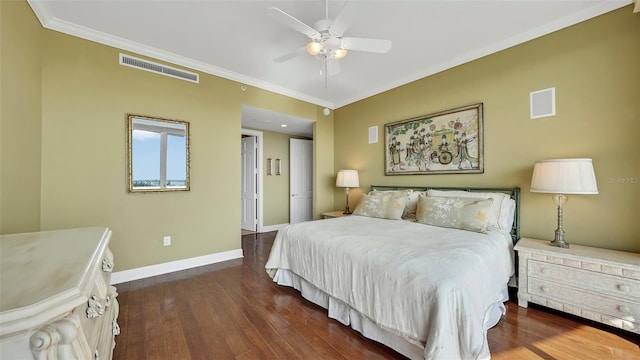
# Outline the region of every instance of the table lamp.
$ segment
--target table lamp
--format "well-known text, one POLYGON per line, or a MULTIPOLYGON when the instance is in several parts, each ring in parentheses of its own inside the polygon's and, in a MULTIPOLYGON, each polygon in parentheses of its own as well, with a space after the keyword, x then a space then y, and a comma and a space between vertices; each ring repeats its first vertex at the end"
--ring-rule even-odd
POLYGON ((355 187, 359 187, 359 179, 357 170, 340 170, 337 175, 336 182, 336 187, 344 187, 346 195, 346 208, 343 214, 351 214, 349 206, 349 188, 355 187))
POLYGON ((557 194, 552 197, 557 206, 558 218, 558 227, 555 232, 555 238, 549 245, 565 248, 569 248, 569 244, 565 241, 565 233, 563 229, 563 206, 568 200, 566 194, 598 194, 596 179, 591 159, 578 158, 574 159, 552 159, 539 161, 535 163, 533 173, 530 192, 546 193, 557 194))

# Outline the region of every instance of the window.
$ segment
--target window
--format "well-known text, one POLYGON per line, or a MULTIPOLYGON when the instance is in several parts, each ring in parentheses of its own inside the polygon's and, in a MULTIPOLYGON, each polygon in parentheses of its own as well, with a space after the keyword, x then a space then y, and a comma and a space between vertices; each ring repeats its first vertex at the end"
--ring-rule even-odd
POLYGON ((189 177, 189 123, 183 121, 162 119, 133 115, 127 115, 128 155, 128 188, 129 192, 152 191, 167 191, 190 190, 189 177))

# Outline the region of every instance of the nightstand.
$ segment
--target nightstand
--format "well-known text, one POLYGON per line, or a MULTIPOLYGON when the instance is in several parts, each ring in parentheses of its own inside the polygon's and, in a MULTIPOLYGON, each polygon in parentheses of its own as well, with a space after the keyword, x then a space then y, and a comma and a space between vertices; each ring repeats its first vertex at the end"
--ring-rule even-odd
POLYGON ((339 210, 337 211, 333 211, 322 213, 322 218, 324 219, 341 217, 346 216, 352 215, 350 214, 344 214, 344 212, 343 210, 339 210))
POLYGON ((523 238, 513 248, 518 251, 519 263, 518 305, 526 308, 529 302, 534 303, 636 333, 640 334, 640 254, 574 245, 569 248, 562 248, 550 246, 548 241, 523 238))

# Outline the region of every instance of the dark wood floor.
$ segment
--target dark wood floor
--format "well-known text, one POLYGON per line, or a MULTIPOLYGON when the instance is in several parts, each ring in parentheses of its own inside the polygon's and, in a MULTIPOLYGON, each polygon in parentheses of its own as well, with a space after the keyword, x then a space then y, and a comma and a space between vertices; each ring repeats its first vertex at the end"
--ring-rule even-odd
MULTIPOLYGON (((338 359, 404 359, 404 357, 384 346, 363 337, 357 332, 327 317, 326 310, 303 299, 297 291, 274 284, 263 269, 276 233, 246 235, 241 238, 245 258, 117 285, 119 294, 121 334, 116 337, 114 359, 338 359)), ((595 359, 640 359, 640 338, 630 333, 616 330, 539 307, 521 308, 513 301, 508 301, 506 315, 488 334, 492 359, 595 359)))

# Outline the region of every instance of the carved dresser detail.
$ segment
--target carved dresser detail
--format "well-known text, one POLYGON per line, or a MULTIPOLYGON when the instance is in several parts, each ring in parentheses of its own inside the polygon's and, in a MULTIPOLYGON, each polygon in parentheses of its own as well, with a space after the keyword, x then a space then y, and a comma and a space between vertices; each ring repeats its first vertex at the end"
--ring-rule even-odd
POLYGON ((514 248, 518 253, 519 267, 518 306, 525 307, 531 302, 632 332, 640 335, 640 254, 581 246, 572 244, 569 249, 550 246, 548 241, 537 240, 522 238, 514 248))
POLYGON ((6 235, 0 237, 0 359, 69 359, 108 360, 112 358, 115 339, 120 330, 117 323, 118 307, 116 288, 110 285, 114 257, 108 247, 112 232, 106 228, 85 228, 6 235))

